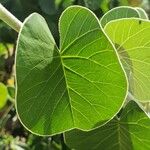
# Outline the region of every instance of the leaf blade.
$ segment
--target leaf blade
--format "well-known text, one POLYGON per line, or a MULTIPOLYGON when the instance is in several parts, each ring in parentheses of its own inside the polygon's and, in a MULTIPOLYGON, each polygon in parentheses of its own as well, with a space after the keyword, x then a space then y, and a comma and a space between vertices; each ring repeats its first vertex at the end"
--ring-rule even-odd
POLYGON ((139 15, 140 11, 142 15, 141 16, 143 16, 143 13, 141 12, 144 12, 143 9, 138 10, 138 8, 136 9, 132 7, 126 6, 119 6, 121 7, 117 7, 112 9, 105 14, 104 15, 100 20, 100 22, 103 28, 105 27, 105 25, 111 21, 119 19, 128 18, 140 18, 140 14, 139 15))
POLYGON ((62 40, 60 45, 62 61, 66 78, 67 84, 69 88, 70 97, 73 102, 72 104, 73 108, 73 113, 77 119, 75 119, 76 127, 82 130, 87 130, 97 127, 101 125, 114 116, 115 112, 117 112, 122 104, 122 101, 125 96, 124 93, 126 89, 125 77, 123 72, 120 67, 115 51, 109 41, 105 35, 102 31, 98 20, 93 13, 89 11, 85 8, 72 6, 67 9, 62 15, 60 19, 60 33, 61 39, 65 38, 65 40, 62 40), (73 33, 71 31, 76 29, 77 25, 81 19, 81 17, 85 18, 82 23, 78 24, 79 32, 73 31, 73 33), (70 20, 67 18, 75 18, 74 24, 70 24, 66 23, 66 20, 70 20), (89 24, 85 21, 87 18, 82 14, 88 15, 88 19, 93 25, 89 27, 89 24), (115 89, 115 92, 110 91, 109 89, 115 89), (116 106, 113 102, 114 98, 116 101, 116 106), (97 98, 101 94, 101 99, 97 98), (92 126, 95 121, 96 126, 92 126), (89 110, 93 110, 89 113, 88 112, 89 110), (120 83, 118 82, 120 79, 120 83))
POLYGON ((147 35, 150 31, 149 21, 141 19, 126 19, 122 20, 123 19, 120 20, 111 22, 107 25, 106 26, 105 31, 109 36, 112 41, 116 44, 117 51, 118 51, 120 58, 127 73, 130 84, 130 93, 134 96, 136 100, 141 101, 149 101, 150 96, 148 91, 149 91, 150 82, 149 81, 150 74, 149 73, 150 64, 149 59, 150 56, 149 51, 149 36, 147 35), (111 29, 111 34, 110 32, 111 29), (119 36, 122 35, 121 37, 119 36))
POLYGON ((65 82, 61 62, 60 57, 53 38, 44 19, 38 14, 33 14, 27 19, 19 37, 19 39, 16 63, 17 64, 16 68, 17 74, 17 110, 20 118, 23 122, 24 125, 35 133, 44 135, 57 133, 61 130, 64 130, 69 127, 72 127, 72 119, 69 108, 66 109, 66 114, 63 118, 63 112, 58 114, 58 116, 64 124, 62 124, 62 129, 58 129, 58 121, 54 116, 54 112, 58 113, 58 108, 57 110, 58 103, 62 109, 65 108, 68 102, 67 94, 65 90, 65 82), (28 118, 27 115, 31 110, 33 119, 28 118), (70 120, 66 126, 65 119, 70 120), (32 23, 37 21, 38 26, 32 23), (58 102, 63 99, 63 104, 58 102), (58 94, 53 98, 54 94, 58 94), (23 73, 26 72, 26 74, 23 73), (48 100, 51 99, 51 101, 48 100))
POLYGON ((135 102, 131 101, 126 105, 126 106, 121 114, 120 118, 119 119, 115 118, 105 125, 95 130, 89 132, 85 132, 77 130, 70 131, 66 133, 65 134, 65 140, 68 146, 77 150, 97 150, 101 149, 108 150, 114 149, 118 150, 122 150, 129 149, 127 150, 137 149, 141 149, 148 150, 150 147, 149 145, 150 141, 149 142, 150 134, 150 126, 149 128, 150 121, 149 117, 143 112, 135 102))

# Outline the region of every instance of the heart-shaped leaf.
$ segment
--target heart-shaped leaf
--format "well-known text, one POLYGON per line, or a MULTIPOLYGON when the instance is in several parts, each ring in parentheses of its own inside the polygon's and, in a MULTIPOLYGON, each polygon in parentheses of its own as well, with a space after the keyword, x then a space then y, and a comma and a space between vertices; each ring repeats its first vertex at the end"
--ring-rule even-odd
POLYGON ((107 24, 104 29, 107 35, 108 35, 115 45, 119 54, 120 58, 128 76, 129 84, 130 82, 130 87, 129 92, 133 95, 135 100, 143 101, 149 101, 150 99, 150 91, 149 93, 150 87, 150 22, 147 20, 139 19, 135 19, 131 18, 133 19, 124 19, 113 21, 107 24))
POLYGON ((89 132, 85 132, 77 130, 75 130, 65 133, 65 136, 66 142, 68 146, 77 150, 101 150, 99 149, 106 150, 149 150, 150 148, 150 119, 139 107, 134 101, 130 101, 125 108, 121 114, 120 118, 115 118, 105 125, 95 130, 89 132))
POLYGON ((122 105, 123 101, 126 96, 127 86, 126 78, 124 72, 114 49, 110 42, 102 31, 98 20, 92 12, 85 8, 77 6, 73 6, 65 10, 61 16, 59 25, 60 35, 60 49, 59 51, 45 21, 39 14, 33 14, 26 19, 20 32, 18 40, 16 63, 17 95, 17 111, 22 123, 31 131, 37 134, 44 135, 51 135, 60 133, 74 128, 78 128, 82 130, 90 130, 103 124, 110 120, 119 110, 122 105))
POLYGON ((148 19, 148 17, 146 13, 143 9, 139 8, 135 8, 127 6, 119 6, 121 7, 117 7, 112 9, 105 14, 100 20, 100 22, 103 28, 104 28, 106 24, 113 20, 125 18, 135 18, 148 19))

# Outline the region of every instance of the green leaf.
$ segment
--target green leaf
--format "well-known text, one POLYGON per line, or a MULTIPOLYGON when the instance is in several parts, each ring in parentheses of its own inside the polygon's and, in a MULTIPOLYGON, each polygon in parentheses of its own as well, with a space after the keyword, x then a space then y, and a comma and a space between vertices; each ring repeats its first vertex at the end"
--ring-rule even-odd
POLYGON ((15 99, 15 88, 11 86, 8 86, 7 89, 9 97, 12 101, 15 99))
POLYGON ((108 1, 105 0, 101 0, 101 2, 100 7, 104 13, 105 13, 109 11, 109 5, 111 0, 106 0, 108 1))
POLYGON ((0 81, 0 109, 2 109, 5 105, 7 101, 7 90, 6 86, 2 83, 0 81))
POLYGON ((115 118, 105 125, 95 130, 89 132, 85 132, 77 130, 73 130, 69 132, 65 133, 65 139, 68 146, 77 150, 101 150, 99 149, 106 150, 149 150, 150 148, 150 119, 139 107, 134 101, 130 101, 127 105, 123 110, 120 117, 119 118, 115 118))
POLYGON ((0 43, 0 56, 7 53, 6 47, 5 47, 3 43, 0 43))
POLYGON ((107 24, 104 30, 105 30, 106 34, 108 35, 115 45, 119 54, 120 58, 125 69, 127 73, 129 82, 130 84, 130 90, 129 88, 130 93, 134 96, 134 99, 141 101, 149 101, 150 99, 150 91, 149 93, 150 85, 150 22, 147 20, 139 19, 135 19, 131 18, 133 19, 124 19, 113 21, 107 24))
POLYGON ((103 28, 107 23, 108 23, 113 20, 124 18, 140 18, 142 17, 144 19, 147 17, 145 16, 146 14, 144 10, 140 8, 136 8, 136 9, 132 7, 126 6, 122 6, 114 8, 109 11, 102 17, 100 21, 103 28))
POLYGON ((13 44, 6 43, 4 44, 5 43, 0 43, 0 57, 2 55, 6 55, 8 52, 8 50, 13 49, 13 44))
POLYGON ((91 130, 109 121, 119 110, 126 96, 127 86, 126 78, 115 51, 112 45, 100 28, 99 21, 91 11, 83 7, 73 6, 65 10, 60 18, 59 28, 60 32, 60 49, 59 51, 45 21, 39 14, 33 14, 26 19, 19 34, 17 50, 16 65, 17 87, 17 111, 22 122, 28 129, 37 134, 44 135, 51 135, 66 131, 74 128, 78 128, 82 130, 91 130))
POLYGON ((147 13, 141 8, 135 8, 138 12, 140 17, 138 18, 145 19, 149 20, 147 13))

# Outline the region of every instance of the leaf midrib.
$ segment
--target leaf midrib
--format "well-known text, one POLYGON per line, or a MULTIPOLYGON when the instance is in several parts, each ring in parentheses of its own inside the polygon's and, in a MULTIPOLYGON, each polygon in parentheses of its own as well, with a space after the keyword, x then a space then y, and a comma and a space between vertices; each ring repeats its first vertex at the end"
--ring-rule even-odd
POLYGON ((78 40, 82 38, 88 34, 97 30, 99 30, 99 28, 95 28, 95 29, 90 30, 87 32, 77 37, 68 45, 67 44, 67 48, 66 46, 63 50, 60 49, 59 53, 61 62, 64 75, 64 78, 65 82, 68 95, 70 108, 72 118, 73 126, 76 126, 75 119, 73 111, 72 103, 69 91, 69 87, 67 83, 67 79, 65 71, 65 67, 63 61, 63 57, 64 57, 63 53, 68 49, 78 40))
POLYGON ((65 85, 66 83, 66 89, 68 94, 69 102, 68 100, 70 107, 71 114, 73 125, 74 127, 75 125, 75 121, 73 112, 71 98, 69 92, 69 88, 68 87, 66 75, 65 70, 63 63, 63 61, 61 56, 60 54, 61 65, 62 63, 62 68, 64 75, 65 85))
POLYGON ((62 50, 60 50, 60 54, 63 55, 64 52, 71 47, 74 43, 88 34, 93 32, 97 30, 101 31, 100 30, 100 28, 97 28, 90 30, 87 32, 86 32, 83 34, 77 37, 69 44, 62 50))

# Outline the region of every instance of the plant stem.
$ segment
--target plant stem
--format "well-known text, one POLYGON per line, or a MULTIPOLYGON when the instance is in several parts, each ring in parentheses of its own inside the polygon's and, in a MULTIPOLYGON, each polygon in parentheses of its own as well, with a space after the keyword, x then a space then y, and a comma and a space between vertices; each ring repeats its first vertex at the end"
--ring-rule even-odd
POLYGON ((4 21, 6 23, 13 29, 18 32, 19 32, 22 25, 22 22, 20 21, 12 14, 0 3, 0 19, 4 21))

